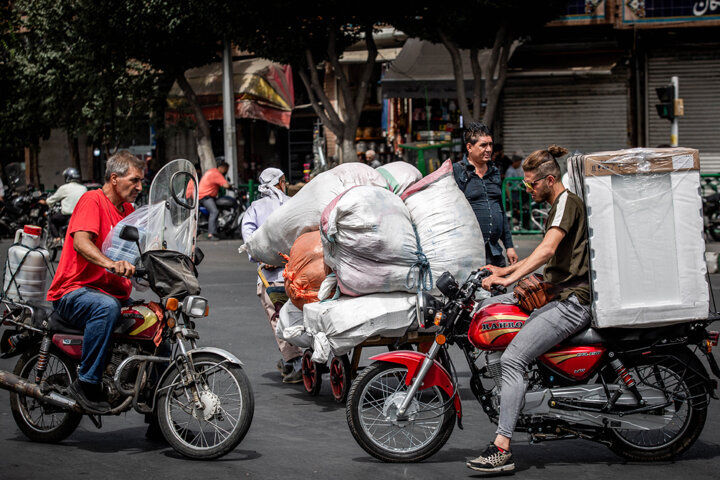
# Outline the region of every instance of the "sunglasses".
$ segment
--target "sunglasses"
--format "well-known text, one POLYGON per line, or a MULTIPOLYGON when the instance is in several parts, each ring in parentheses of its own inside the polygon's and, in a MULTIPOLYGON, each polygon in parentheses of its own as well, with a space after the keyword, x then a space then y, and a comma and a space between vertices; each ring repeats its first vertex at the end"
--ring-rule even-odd
POLYGON ((532 191, 534 191, 535 187, 536 184, 551 175, 547 175, 545 176, 540 178, 532 182, 528 183, 527 181, 523 180, 522 182, 526 189, 528 189, 532 191))

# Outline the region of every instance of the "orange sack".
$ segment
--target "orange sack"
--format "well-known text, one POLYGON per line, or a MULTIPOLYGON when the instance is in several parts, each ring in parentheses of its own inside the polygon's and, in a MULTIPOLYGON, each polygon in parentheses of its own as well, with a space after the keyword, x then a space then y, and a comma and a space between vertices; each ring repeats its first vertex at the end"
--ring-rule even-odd
POLYGON ((319 231, 313 231, 302 235, 296 239, 290 251, 289 257, 285 256, 287 263, 284 270, 285 286, 286 293, 294 305, 301 310, 306 303, 318 302, 318 291, 326 275, 326 270, 323 257, 323 249, 319 231))

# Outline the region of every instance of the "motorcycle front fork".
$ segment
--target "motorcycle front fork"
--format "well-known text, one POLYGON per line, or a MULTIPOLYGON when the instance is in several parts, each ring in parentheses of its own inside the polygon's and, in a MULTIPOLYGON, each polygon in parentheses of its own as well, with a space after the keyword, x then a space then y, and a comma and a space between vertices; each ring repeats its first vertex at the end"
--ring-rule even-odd
POLYGON ((415 376, 407 393, 407 394, 397 412, 397 416, 400 417, 404 416, 405 412, 409 407, 415 395, 422 384, 426 375, 432 366, 436 357, 441 350, 442 346, 435 341, 433 343, 424 359, 420 368, 415 376))

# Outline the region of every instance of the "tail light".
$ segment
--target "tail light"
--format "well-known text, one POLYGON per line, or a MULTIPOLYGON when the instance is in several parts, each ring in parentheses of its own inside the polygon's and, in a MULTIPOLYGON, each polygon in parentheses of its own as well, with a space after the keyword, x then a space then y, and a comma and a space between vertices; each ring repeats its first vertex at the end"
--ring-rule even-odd
POLYGON ((712 331, 708 332, 708 338, 711 345, 717 347, 720 335, 720 332, 716 331, 712 331))

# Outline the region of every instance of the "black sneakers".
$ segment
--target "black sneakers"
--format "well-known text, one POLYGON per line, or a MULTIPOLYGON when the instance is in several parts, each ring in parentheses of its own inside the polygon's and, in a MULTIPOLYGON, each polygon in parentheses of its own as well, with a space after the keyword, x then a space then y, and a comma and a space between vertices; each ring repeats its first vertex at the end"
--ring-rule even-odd
POLYGON ((84 409, 89 413, 96 414, 103 414, 108 412, 112 408, 108 402, 101 400, 101 393, 100 386, 83 382, 78 379, 76 379, 67 389, 68 394, 74 398, 80 405, 84 409))
POLYGON ((486 473, 494 473, 509 472, 514 470, 515 466, 512 454, 509 450, 501 451, 498 447, 491 443, 480 456, 472 460, 466 461, 466 466, 473 470, 486 473))

